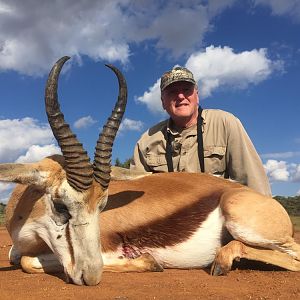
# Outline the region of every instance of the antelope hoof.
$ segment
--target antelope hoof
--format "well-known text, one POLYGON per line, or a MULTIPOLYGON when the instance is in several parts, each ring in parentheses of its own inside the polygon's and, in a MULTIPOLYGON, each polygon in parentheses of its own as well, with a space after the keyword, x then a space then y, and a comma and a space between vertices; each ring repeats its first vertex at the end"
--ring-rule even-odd
POLYGON ((151 272, 163 272, 164 270, 162 266, 158 263, 152 255, 148 253, 145 253, 140 256, 141 260, 142 258, 148 264, 149 268, 148 270, 151 272))
POLYGON ((230 271, 232 267, 232 264, 233 260, 235 260, 239 261, 239 257, 237 257, 234 259, 227 257, 224 257, 219 253, 216 257, 211 267, 210 274, 210 275, 214 276, 227 275, 230 271))
POLYGON ((12 245, 9 251, 9 261, 11 265, 20 265, 21 263, 21 256, 20 254, 13 245, 12 245))
POLYGON ((210 274, 210 275, 215 276, 225 275, 230 271, 226 269, 225 269, 215 260, 212 265, 211 267, 210 274))
POLYGON ((210 271, 210 275, 215 276, 219 276, 223 274, 221 267, 214 261, 211 267, 210 271))

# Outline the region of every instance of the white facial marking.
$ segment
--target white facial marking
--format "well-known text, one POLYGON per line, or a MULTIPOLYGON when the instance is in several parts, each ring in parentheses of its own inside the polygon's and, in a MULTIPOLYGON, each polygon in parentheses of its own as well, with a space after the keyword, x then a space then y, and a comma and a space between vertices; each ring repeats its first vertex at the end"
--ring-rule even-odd
POLYGON ((69 202, 69 203, 74 201, 75 200, 77 202, 84 202, 85 194, 84 192, 80 192, 76 191, 73 187, 70 186, 67 180, 68 179, 64 179, 61 184, 58 190, 59 195, 63 198, 61 199, 69 202))
POLYGON ((50 172, 46 171, 40 171, 39 174, 37 182, 37 184, 42 186, 48 179, 50 174, 51 174, 50 172))

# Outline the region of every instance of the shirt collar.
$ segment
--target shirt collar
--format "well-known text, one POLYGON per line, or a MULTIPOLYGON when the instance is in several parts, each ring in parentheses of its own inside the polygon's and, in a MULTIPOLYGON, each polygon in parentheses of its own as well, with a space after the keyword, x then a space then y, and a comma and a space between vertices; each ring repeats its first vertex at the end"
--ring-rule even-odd
POLYGON ((190 127, 185 129, 179 130, 173 125, 173 121, 170 119, 168 119, 167 126, 167 132, 173 135, 173 136, 186 135, 192 135, 196 136, 197 134, 197 128, 196 124, 190 127))
MULTIPOLYGON (((173 124, 173 122, 170 117, 167 121, 167 132, 175 136, 181 135, 183 131, 191 131, 187 134, 190 135, 196 135, 197 133, 197 126, 193 125, 192 127, 181 131, 181 132, 178 131, 173 124)), ((203 125, 206 124, 207 109, 203 109, 201 114, 202 120, 203 118, 202 133, 203 131, 203 125)))

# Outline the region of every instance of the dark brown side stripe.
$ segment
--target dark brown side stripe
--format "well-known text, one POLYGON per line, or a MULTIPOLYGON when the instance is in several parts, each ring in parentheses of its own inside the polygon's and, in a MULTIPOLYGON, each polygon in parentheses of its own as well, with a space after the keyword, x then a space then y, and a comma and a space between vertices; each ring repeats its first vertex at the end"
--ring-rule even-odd
POLYGON ((162 248, 175 245, 183 242, 190 238, 206 219, 211 212, 216 209, 219 203, 219 193, 215 195, 212 195, 208 198, 203 198, 199 201, 187 206, 165 219, 159 220, 139 227, 134 230, 123 232, 119 232, 118 235, 124 244, 141 249, 146 248, 162 248))

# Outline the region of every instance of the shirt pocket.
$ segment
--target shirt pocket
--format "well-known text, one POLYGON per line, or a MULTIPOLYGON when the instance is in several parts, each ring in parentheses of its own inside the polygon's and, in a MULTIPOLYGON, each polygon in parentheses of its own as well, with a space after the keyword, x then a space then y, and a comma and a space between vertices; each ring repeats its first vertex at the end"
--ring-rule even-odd
POLYGON ((222 175, 225 173, 226 167, 226 161, 225 157, 226 151, 226 146, 208 146, 204 148, 205 167, 205 171, 209 173, 215 174, 222 175))
POLYGON ((168 172, 167 162, 166 159, 165 155, 161 155, 151 153, 147 153, 146 158, 145 157, 146 161, 147 164, 153 172, 168 172))

